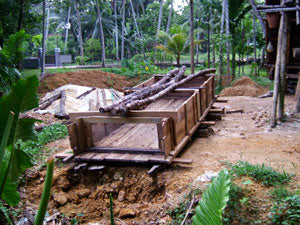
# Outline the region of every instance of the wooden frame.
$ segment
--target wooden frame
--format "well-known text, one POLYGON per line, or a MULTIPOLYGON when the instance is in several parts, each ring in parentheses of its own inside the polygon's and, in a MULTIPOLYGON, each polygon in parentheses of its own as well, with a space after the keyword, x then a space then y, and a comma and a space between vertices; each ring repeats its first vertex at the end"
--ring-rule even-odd
MULTIPOLYGON (((205 75, 207 76, 197 77, 183 85, 154 102, 151 109, 151 104, 143 109, 130 110, 126 117, 113 116, 108 113, 102 114, 98 112, 78 112, 70 113, 70 120, 74 122, 68 126, 70 137, 70 143, 74 153, 76 161, 89 162, 100 162, 105 161, 151 163, 171 163, 191 138, 207 115, 215 100, 214 85, 214 75, 205 75), (124 125, 126 126, 129 124, 142 124, 151 126, 156 125, 155 138, 158 144, 156 148, 145 148, 122 146, 103 146, 99 145, 102 139, 111 135, 124 125), (163 105, 163 101, 168 102, 168 99, 178 103, 170 107, 173 109, 166 109, 154 106, 161 104, 163 105)), ((155 76, 150 79, 133 88, 137 88, 148 86, 157 81, 162 76, 155 76)))

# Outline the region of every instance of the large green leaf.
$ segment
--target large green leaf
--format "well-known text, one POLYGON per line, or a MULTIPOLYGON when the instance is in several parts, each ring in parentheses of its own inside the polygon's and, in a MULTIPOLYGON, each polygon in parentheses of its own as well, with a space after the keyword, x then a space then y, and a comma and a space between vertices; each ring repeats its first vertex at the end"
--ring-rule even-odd
MULTIPOLYGON (((16 206, 19 202, 20 198, 19 194, 17 190, 17 185, 14 183, 10 181, 12 180, 8 177, 6 177, 6 181, 1 195, 1 199, 5 200, 8 204, 12 206, 16 206)), ((8 163, 5 161, 3 161, 3 165, 1 170, 0 173, 0 184, 2 184, 3 180, 4 180, 6 171, 8 166, 8 163)))
POLYGON ((203 195, 201 200, 200 200, 199 204, 196 208, 196 212, 193 218, 193 225, 222 225, 222 212, 226 205, 229 199, 230 179, 227 171, 223 169, 219 174, 212 182, 206 190, 203 195))
POLYGON ((11 164, 10 175, 11 181, 16 182, 18 178, 26 169, 31 167, 32 165, 30 158, 27 154, 20 149, 15 148, 12 150, 11 157, 11 164))
MULTIPOLYGON (((2 137, 5 128, 6 122, 11 111, 15 113, 15 115, 12 127, 9 138, 8 145, 12 144, 14 139, 16 140, 19 139, 26 140, 33 135, 31 131, 30 133, 19 132, 24 125, 28 125, 28 123, 24 124, 23 121, 18 122, 18 118, 20 113, 25 112, 38 106, 38 102, 37 89, 39 82, 37 76, 32 76, 25 79, 21 79, 14 83, 12 87, 11 92, 7 95, 0 98, 0 137, 2 137)), ((29 128, 25 131, 29 132, 29 128)))

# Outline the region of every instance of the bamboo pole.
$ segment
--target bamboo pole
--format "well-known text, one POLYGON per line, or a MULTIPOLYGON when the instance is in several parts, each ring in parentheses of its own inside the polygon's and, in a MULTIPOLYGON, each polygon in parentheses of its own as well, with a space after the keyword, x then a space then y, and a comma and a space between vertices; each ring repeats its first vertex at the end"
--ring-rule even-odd
POLYGON ((284 16, 281 15, 280 24, 278 34, 277 51, 276 58, 275 71, 274 86, 273 103, 272 108, 270 121, 270 125, 271 127, 275 127, 276 125, 276 118, 277 108, 278 98, 278 94, 280 87, 280 66, 281 56, 280 58, 282 42, 282 37, 284 22, 284 16))

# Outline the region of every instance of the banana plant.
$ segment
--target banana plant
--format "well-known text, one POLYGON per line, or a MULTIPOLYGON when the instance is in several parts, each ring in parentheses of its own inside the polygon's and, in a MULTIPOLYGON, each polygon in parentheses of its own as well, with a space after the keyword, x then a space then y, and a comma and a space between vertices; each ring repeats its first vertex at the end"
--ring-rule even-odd
POLYGON ((23 171, 32 165, 29 156, 19 148, 16 142, 20 139, 24 141, 35 138, 35 133, 33 128, 34 122, 37 120, 26 118, 19 118, 21 113, 23 113, 38 106, 37 88, 39 83, 37 76, 32 76, 25 79, 20 79, 12 85, 10 93, 0 98, 0 135, 1 139, 0 160, 0 198, 6 201, 9 205, 13 206, 17 205, 20 199, 17 189, 16 182, 23 171))
POLYGON ((212 182, 206 190, 202 196, 201 200, 196 208, 194 218, 193 216, 193 221, 192 225, 222 225, 222 213, 226 206, 229 199, 230 183, 230 178, 227 170, 222 170, 218 175, 212 182))

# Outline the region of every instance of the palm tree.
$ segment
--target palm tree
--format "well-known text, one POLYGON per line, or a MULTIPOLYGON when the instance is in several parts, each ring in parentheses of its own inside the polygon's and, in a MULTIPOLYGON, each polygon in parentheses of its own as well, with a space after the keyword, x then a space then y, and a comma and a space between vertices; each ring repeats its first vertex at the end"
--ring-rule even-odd
MULTIPOLYGON (((186 25, 187 24, 184 24, 180 26, 178 25, 174 25, 174 26, 170 28, 170 34, 166 33, 167 32, 161 31, 159 32, 159 36, 162 38, 166 38, 167 40, 167 45, 163 45, 161 44, 157 46, 157 48, 162 50, 165 52, 173 54, 176 58, 177 66, 180 66, 180 59, 181 55, 189 49, 190 45, 190 41, 188 38, 188 31, 186 25)), ((198 41, 194 41, 195 46, 196 45, 200 43, 200 41, 196 40, 198 41)))

